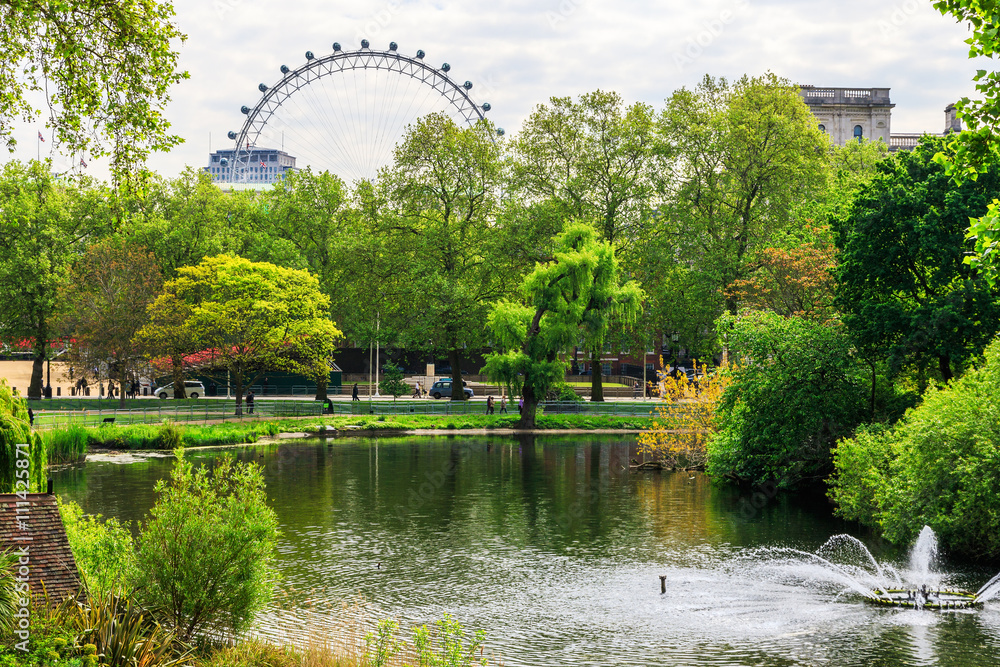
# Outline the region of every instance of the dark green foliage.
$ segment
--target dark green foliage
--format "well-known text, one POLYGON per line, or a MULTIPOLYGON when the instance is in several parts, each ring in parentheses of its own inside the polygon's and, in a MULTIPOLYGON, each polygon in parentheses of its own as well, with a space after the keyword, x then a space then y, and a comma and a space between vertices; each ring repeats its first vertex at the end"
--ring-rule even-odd
POLYGON ((866 355, 887 359, 894 371, 910 364, 937 369, 943 381, 960 372, 967 358, 979 354, 1000 327, 1000 287, 992 289, 983 277, 963 261, 972 244, 964 239, 970 217, 982 216, 1000 187, 1000 172, 984 174, 957 187, 944 168, 934 161, 935 154, 946 149, 943 139, 925 138, 914 151, 902 151, 879 163, 877 176, 862 189, 847 220, 836 231, 840 252, 837 301, 845 313, 844 321, 866 355))
POLYGON ((379 383, 379 390, 382 394, 391 395, 396 399, 400 396, 410 391, 410 387, 403 379, 403 374, 401 369, 393 363, 389 362, 383 368, 383 378, 379 383))
POLYGON ((719 430, 709 445, 707 470, 712 475, 757 484, 772 482, 783 488, 793 488, 820 481, 829 474, 832 464, 831 448, 838 439, 849 435, 867 416, 868 381, 864 365, 853 356, 848 335, 838 323, 826 324, 753 311, 738 317, 722 316, 718 328, 728 339, 734 366, 729 371, 732 380, 720 399, 718 410, 719 430))
POLYGON ((1000 403, 1000 342, 994 342, 986 349, 986 363, 942 389, 929 388, 922 403, 891 429, 861 431, 856 438, 838 442, 835 455, 836 474, 831 494, 842 516, 882 529, 889 540, 904 544, 928 524, 950 551, 974 557, 996 559, 1000 554, 1000 516, 995 509, 1000 505, 1000 403))

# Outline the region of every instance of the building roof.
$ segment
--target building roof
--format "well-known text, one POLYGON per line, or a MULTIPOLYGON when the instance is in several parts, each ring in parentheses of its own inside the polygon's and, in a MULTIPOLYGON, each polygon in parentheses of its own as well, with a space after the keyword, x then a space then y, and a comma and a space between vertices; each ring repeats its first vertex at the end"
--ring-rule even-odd
POLYGON ((32 595, 43 596, 43 585, 51 600, 59 600, 78 593, 80 582, 77 568, 61 518, 55 496, 50 494, 30 493, 22 500, 15 494, 0 494, 0 549, 18 551, 23 547, 28 547, 29 561, 29 584, 32 595), (18 502, 29 504, 21 506, 18 513, 18 502))

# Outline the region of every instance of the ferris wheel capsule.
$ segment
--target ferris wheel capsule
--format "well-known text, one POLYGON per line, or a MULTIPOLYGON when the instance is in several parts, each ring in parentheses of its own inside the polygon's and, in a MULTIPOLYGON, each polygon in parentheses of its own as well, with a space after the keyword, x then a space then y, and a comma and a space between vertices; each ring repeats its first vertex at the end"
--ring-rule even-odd
POLYGON ((440 69, 445 72, 446 72, 450 71, 451 67, 449 63, 445 62, 441 67, 440 69))
POLYGON ((261 82, 258 86, 258 90, 263 93, 265 93, 268 89, 267 85, 261 82))
POLYGON ((307 60, 311 60, 315 58, 315 57, 312 51, 308 51, 304 54, 307 60))
POLYGON ((398 45, 395 41, 391 41, 389 45, 389 50, 391 51, 395 51, 398 49, 398 45))
POLYGON ((235 140, 237 135, 235 131, 230 131, 227 133, 227 137, 231 140, 235 140))
POLYGON ((290 70, 288 66, 283 64, 280 68, 281 73, 283 74, 287 74, 290 70))
POLYGON ((335 53, 341 51, 341 44, 338 42, 334 42, 332 46, 335 53))
POLYGON ((227 166, 229 162, 228 158, 223 157, 220 161, 221 166, 225 167, 226 166, 227 166))
POLYGON ((416 53, 415 57, 418 59, 423 59, 426 55, 424 51, 419 49, 416 53))
POLYGON ((505 132, 505 130, 501 127, 500 127, 496 129, 496 132, 498 136, 504 136, 505 132))
POLYGON ((248 106, 244 105, 241 108, 241 112, 245 115, 249 114, 251 109, 248 106))
POLYGON ((370 46, 370 41, 366 39, 362 39, 361 42, 361 47, 364 49, 368 49, 370 46))
POLYGON ((487 102, 482 104, 481 107, 485 113, 491 110, 491 104, 487 102))
POLYGON ((466 81, 463 85, 463 86, 466 90, 470 90, 473 86, 472 82, 470 81, 466 81))

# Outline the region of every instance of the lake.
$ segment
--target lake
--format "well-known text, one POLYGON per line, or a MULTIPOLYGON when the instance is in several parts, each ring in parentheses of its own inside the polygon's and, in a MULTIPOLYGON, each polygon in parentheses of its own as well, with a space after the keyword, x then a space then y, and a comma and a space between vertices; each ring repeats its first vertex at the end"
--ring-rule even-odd
MULTIPOLYGON (((337 614, 340 604, 362 596, 376 616, 400 619, 404 626, 435 621, 448 611, 467 627, 487 630, 487 644, 509 666, 572 665, 944 665, 965 666, 1000 665, 1000 603, 970 612, 941 613, 874 608, 836 584, 811 582, 808 573, 778 565, 777 551, 816 551, 834 534, 852 532, 881 559, 904 564, 907 555, 834 518, 828 502, 726 489, 695 473, 631 473, 627 462, 635 456, 635 436, 455 436, 291 440, 224 451, 263 466, 270 500, 281 523, 280 559, 284 603, 262 620, 262 632, 276 634, 299 620, 337 614), (660 592, 660 575, 666 575, 667 593, 660 592)), ((153 484, 169 474, 172 458, 151 458, 128 464, 95 461, 54 471, 55 493, 78 502, 89 512, 140 523, 154 502, 153 484)), ((977 590, 994 572, 945 564, 947 583, 977 590)), ((192 461, 209 465, 221 450, 189 451, 192 461)))

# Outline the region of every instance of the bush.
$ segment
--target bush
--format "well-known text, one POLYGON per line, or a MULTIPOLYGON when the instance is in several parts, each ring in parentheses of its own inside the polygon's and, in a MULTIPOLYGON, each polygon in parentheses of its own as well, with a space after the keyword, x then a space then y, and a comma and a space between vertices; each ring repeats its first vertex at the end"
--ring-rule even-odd
POLYGON ((115 517, 102 522, 102 515, 85 515, 78 503, 64 502, 59 498, 59 510, 76 563, 89 589, 100 594, 128 594, 135 577, 135 549, 133 539, 127 523, 122 525, 115 517))
POLYGON ((881 528, 888 539, 899 544, 911 540, 925 524, 933 528, 947 549, 972 557, 995 558, 1000 555, 1000 484, 1000 382, 1000 338, 986 349, 985 364, 942 389, 932 388, 925 393, 923 402, 891 429, 883 432, 862 432, 855 438, 839 442, 835 455, 835 475, 831 492, 841 516, 881 528))
POLYGON ((17 491, 43 491, 46 483, 47 450, 39 435, 31 432, 26 402, 11 389, 5 378, 0 378, 0 493, 9 493, 17 491), (18 445, 28 445, 27 450, 21 449, 19 454, 18 445))
POLYGON ((150 513, 151 518, 139 538, 138 559, 138 590, 147 606, 163 614, 184 641, 208 631, 221 635, 228 631, 233 634, 247 630, 256 613, 270 600, 276 578, 273 562, 278 534, 277 516, 267 504, 262 470, 256 464, 236 464, 229 456, 218 460, 211 472, 205 467, 195 471, 191 463, 185 460, 183 450, 176 450, 177 460, 169 481, 162 480, 155 485, 159 498, 150 513))
POLYGON ((736 364, 729 372, 731 381, 720 398, 718 409, 718 431, 709 444, 707 469, 710 474, 756 484, 774 483, 780 488, 791 488, 826 478, 832 470, 832 448, 838 439, 852 434, 856 426, 866 418, 868 383, 865 366, 854 357, 846 331, 837 322, 822 323, 768 313, 750 312, 737 317, 723 316, 718 323, 720 332, 727 336, 736 364))

